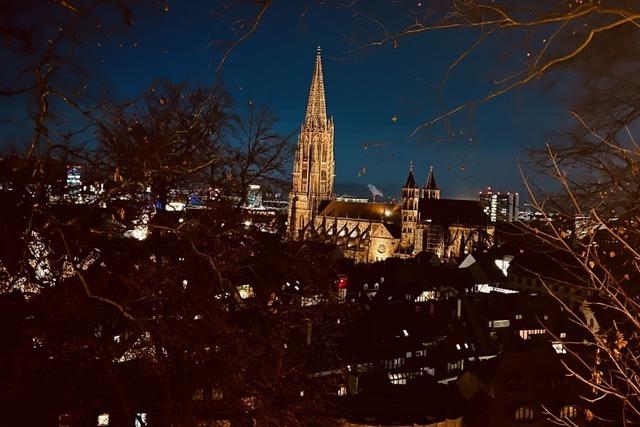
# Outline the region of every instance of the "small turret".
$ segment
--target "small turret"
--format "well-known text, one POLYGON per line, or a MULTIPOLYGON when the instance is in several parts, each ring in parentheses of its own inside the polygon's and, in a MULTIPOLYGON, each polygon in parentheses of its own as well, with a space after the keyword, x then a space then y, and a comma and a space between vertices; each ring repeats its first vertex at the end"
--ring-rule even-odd
POLYGON ((430 166, 427 181, 423 189, 423 195, 422 193, 423 198, 428 199, 440 199, 440 190, 436 183, 436 182, 433 170, 433 166, 430 166))
POLYGON ((409 172, 405 185, 404 184, 403 189, 416 188, 417 188, 415 178, 413 174, 413 166, 412 162, 410 163, 409 172))

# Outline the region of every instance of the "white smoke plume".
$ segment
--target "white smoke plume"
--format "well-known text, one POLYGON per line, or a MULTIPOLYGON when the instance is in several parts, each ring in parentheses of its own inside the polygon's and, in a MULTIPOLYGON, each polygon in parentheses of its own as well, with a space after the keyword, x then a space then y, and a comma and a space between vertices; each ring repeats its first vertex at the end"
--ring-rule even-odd
POLYGON ((371 184, 367 184, 367 186, 371 194, 374 199, 377 197, 383 198, 385 196, 384 195, 375 185, 371 184))

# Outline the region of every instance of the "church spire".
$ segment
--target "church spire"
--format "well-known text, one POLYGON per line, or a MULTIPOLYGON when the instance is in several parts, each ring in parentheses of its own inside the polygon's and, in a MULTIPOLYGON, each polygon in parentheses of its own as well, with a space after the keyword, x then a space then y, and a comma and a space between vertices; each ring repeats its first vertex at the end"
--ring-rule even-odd
POLYGON ((294 238, 303 238, 309 223, 311 228, 317 227, 315 219, 319 212, 321 202, 333 199, 333 188, 335 173, 334 148, 334 127, 333 120, 327 117, 321 55, 320 47, 318 48, 309 94, 306 113, 298 138, 292 177, 292 190, 289 195, 289 237, 294 238))
POLYGON ((415 181, 415 179, 413 173, 413 162, 410 162, 409 171, 407 179, 405 184, 403 188, 417 188, 415 181))
POLYGON ((308 102, 304 124, 304 128, 311 129, 325 129, 327 125, 327 116, 323 77, 321 54, 321 50, 319 46, 317 50, 315 66, 310 87, 308 102))
POLYGON ((423 197, 427 199, 440 199, 440 190, 436 183, 434 174, 433 170, 433 166, 430 166, 429 171, 428 178, 426 183, 423 189, 423 197))
POLYGON ((425 186, 425 189, 430 190, 434 190, 438 189, 435 179, 433 171, 433 166, 430 166, 429 171, 427 182, 425 186))

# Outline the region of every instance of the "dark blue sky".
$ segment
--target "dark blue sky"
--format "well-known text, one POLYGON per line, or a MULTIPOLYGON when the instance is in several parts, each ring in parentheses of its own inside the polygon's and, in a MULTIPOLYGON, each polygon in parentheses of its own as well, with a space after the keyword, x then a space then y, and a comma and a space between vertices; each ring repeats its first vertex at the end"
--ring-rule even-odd
MULTIPOLYGON (((442 31, 400 41, 397 48, 387 46, 346 54, 351 47, 344 38, 362 24, 345 9, 315 6, 300 18, 303 9, 294 2, 274 2, 255 33, 232 52, 223 69, 221 78, 232 94, 237 105, 245 105, 249 100, 271 107, 280 119, 279 129, 287 133, 298 129, 304 114, 316 47, 322 46, 328 110, 335 120, 336 182, 378 185, 385 193, 395 195, 406 176, 409 161, 414 161, 418 180, 425 181, 428 165, 433 165, 444 197, 473 197, 487 184, 504 191, 523 191, 515 159, 526 160, 524 147, 541 146, 546 135, 567 121, 567 109, 557 91, 549 91, 538 85, 519 90, 480 106, 472 113, 463 111, 445 125, 440 123, 410 138, 411 131, 423 121, 431 119, 453 106, 480 98, 493 89, 492 79, 503 77, 520 53, 517 47, 510 46, 508 37, 497 39, 480 52, 471 55, 451 74, 444 92, 435 89, 449 65, 474 39, 474 32, 442 31), (515 52, 509 63, 499 61, 505 51, 515 52)), ((169 12, 158 9, 136 13, 136 22, 132 27, 103 36, 81 48, 79 52, 93 79, 88 83, 122 99, 138 95, 157 78, 188 82, 194 85, 206 85, 214 82, 219 56, 212 56, 209 41, 230 38, 229 25, 210 14, 211 8, 200 1, 171 3, 169 12)), ((14 101, 12 116, 18 119, 25 107, 14 101)), ((379 9, 377 18, 393 17, 393 11, 379 9)))

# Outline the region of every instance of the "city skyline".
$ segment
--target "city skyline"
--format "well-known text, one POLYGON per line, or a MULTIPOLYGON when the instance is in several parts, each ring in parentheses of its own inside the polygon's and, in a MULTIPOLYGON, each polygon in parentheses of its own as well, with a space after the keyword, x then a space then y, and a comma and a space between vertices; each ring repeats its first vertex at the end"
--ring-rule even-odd
MULTIPOLYGON (((515 160, 525 158, 523 148, 541 145, 547 131, 557 128, 563 114, 557 95, 526 89, 479 106, 473 114, 463 111, 446 124, 439 123, 413 136, 411 132, 422 122, 437 116, 455 104, 473 101, 492 89, 492 81, 507 64, 491 65, 491 59, 472 57, 452 73, 442 95, 434 88, 446 74, 447 68, 473 37, 472 32, 434 33, 420 43, 414 39, 405 39, 395 49, 391 46, 351 52, 352 46, 343 38, 358 26, 352 16, 321 7, 313 7, 301 18, 298 9, 275 4, 266 12, 264 20, 254 33, 231 51, 218 75, 216 69, 220 59, 220 49, 212 55, 211 40, 232 38, 229 27, 210 18, 204 7, 188 3, 170 5, 170 13, 154 9, 136 24, 142 31, 134 38, 122 32, 100 34, 77 50, 89 74, 89 87, 98 93, 108 93, 120 101, 137 96, 160 77, 175 82, 186 81, 195 86, 212 84, 218 77, 240 108, 250 101, 271 108, 280 119, 277 127, 284 133, 297 133, 302 118, 315 49, 319 44, 324 51, 328 109, 336 124, 336 183, 347 188, 360 188, 364 194, 371 183, 388 195, 397 197, 402 182, 401 175, 413 160, 418 177, 434 165, 447 198, 475 198, 478 191, 487 186, 525 194, 515 160), (332 26, 326 25, 328 15, 332 17, 332 26)), ((29 126, 23 108, 15 109, 21 99, 1 99, 0 110, 9 110, 11 121, 0 124, 4 144, 23 138, 29 126)), ((505 42, 499 48, 509 48, 505 42)))
POLYGON ((541 426, 604 427, 640 424, 640 263, 640 136, 638 59, 640 7, 626 1, 396 0, 210 1, 68 0, 43 2, 0 2, 0 120, 0 335, 5 337, 0 355, 0 426, 342 427, 410 426, 433 427, 541 426))

